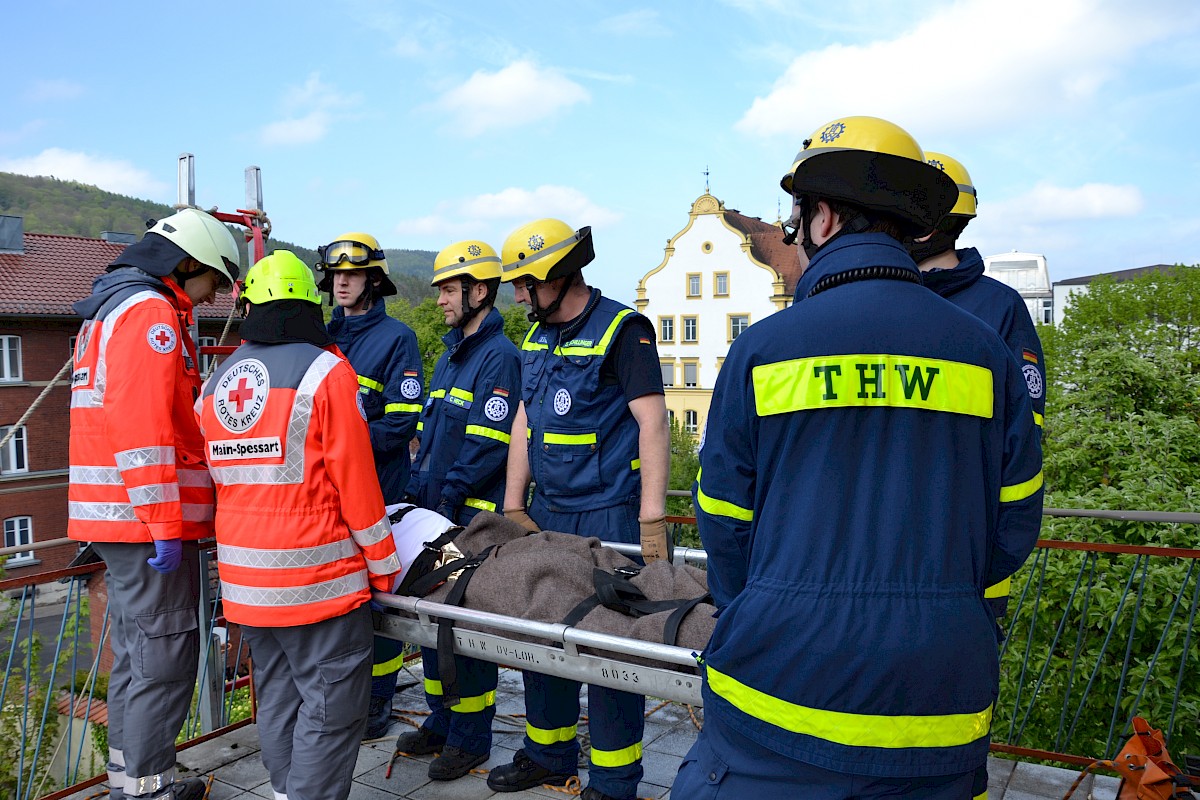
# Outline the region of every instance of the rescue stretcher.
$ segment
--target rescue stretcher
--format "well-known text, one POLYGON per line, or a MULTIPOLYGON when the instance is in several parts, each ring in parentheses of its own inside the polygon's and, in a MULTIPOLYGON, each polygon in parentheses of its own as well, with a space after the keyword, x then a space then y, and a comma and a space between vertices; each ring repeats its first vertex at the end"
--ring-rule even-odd
MULTIPOLYGON (((583 630, 560 623, 538 622, 443 604, 416 597, 374 592, 375 602, 402 613, 374 613, 375 633, 395 640, 437 648, 438 618, 481 625, 494 629, 539 638, 547 643, 531 642, 473 630, 455 628, 454 649, 458 654, 511 667, 697 706, 701 705, 701 677, 697 670, 697 654, 691 649, 583 630), (623 661, 621 655, 635 656, 681 666, 678 671, 623 661), (579 651, 580 646, 603 650, 614 655, 609 657, 579 651)), ((674 552, 674 563, 706 564, 707 554, 701 549, 677 547, 674 552)), ((639 546, 609 543, 603 545, 629 556, 640 554, 639 546)))

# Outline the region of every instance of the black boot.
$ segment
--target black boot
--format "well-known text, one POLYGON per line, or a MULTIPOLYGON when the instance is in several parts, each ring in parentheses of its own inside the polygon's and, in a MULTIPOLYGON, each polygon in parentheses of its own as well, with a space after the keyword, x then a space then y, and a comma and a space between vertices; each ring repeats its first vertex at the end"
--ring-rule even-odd
POLYGON ((423 755, 442 752, 446 737, 435 733, 424 727, 404 733, 398 736, 396 742, 396 752, 412 755, 423 755))
POLYGON ((580 796, 580 800, 618 800, 609 795, 605 794, 599 790, 589 786, 583 790, 580 796))
POLYGON ((383 696, 372 695, 369 702, 368 721, 362 739, 366 741, 380 738, 386 735, 391 723, 391 695, 383 696))
POLYGON ((578 774, 574 770, 568 773, 554 773, 531 760, 523 749, 516 752, 512 763, 492 769, 487 778, 487 786, 496 792, 507 793, 521 791, 545 784, 559 787, 578 774))
POLYGON ((469 753, 453 746, 446 746, 441 750, 441 755, 430 763, 428 775, 431 780, 438 781, 448 781, 456 779, 469 773, 471 769, 485 762, 488 758, 488 753, 479 754, 469 753))

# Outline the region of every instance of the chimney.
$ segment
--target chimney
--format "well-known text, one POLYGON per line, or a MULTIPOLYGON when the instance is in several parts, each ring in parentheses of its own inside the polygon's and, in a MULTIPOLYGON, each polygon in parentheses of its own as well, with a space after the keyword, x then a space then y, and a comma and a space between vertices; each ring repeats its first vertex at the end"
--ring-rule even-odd
POLYGON ((0 253, 15 253, 20 254, 24 252, 23 239, 23 218, 19 216, 0 215, 0 253))
POLYGON ((108 243, 124 245, 130 245, 136 243, 137 239, 137 235, 133 233, 128 233, 109 231, 102 231, 100 239, 108 243))

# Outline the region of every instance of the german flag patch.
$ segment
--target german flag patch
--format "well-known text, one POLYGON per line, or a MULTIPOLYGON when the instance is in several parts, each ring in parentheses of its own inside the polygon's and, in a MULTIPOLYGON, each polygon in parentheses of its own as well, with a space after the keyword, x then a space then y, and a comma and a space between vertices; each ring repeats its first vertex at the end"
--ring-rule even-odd
POLYGON ((648 345, 651 344, 651 343, 649 339, 645 337, 640 337, 639 340, 640 344, 648 345))
POLYGON ((496 387, 493 391, 495 395, 502 397, 509 397, 509 392, 507 389, 496 387))
POLYGON ((416 377, 418 374, 418 372, 414 370, 406 370, 402 373, 404 377, 416 377))
POLYGON ((1028 349, 1022 349, 1022 355, 1025 360, 1034 364, 1038 364, 1039 360, 1036 354, 1032 351, 1028 349))

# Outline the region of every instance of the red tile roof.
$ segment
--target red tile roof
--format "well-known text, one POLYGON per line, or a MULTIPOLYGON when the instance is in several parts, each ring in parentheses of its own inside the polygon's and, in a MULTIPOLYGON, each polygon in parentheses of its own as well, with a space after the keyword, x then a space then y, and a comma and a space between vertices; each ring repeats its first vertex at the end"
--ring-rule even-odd
POLYGON ((79 696, 74 698, 74 704, 72 704, 72 695, 66 692, 60 694, 56 704, 56 708, 59 714, 65 716, 69 715, 81 720, 87 718, 91 723, 108 727, 108 709, 106 701, 97 697, 79 696))
MULTIPOLYGON (((124 245, 82 237, 24 233, 24 253, 0 253, 0 315, 37 315, 74 316, 71 304, 90 295, 92 281, 123 251, 124 245)), ((225 319, 231 311, 233 302, 230 295, 218 295, 215 304, 198 306, 197 316, 207 319, 225 319)))
POLYGON ((750 238, 752 255, 758 260, 771 266, 783 277, 785 284, 785 291, 790 297, 801 274, 796 245, 787 246, 783 241, 784 233, 781 227, 756 217, 748 217, 733 209, 723 211, 726 221, 750 238))

